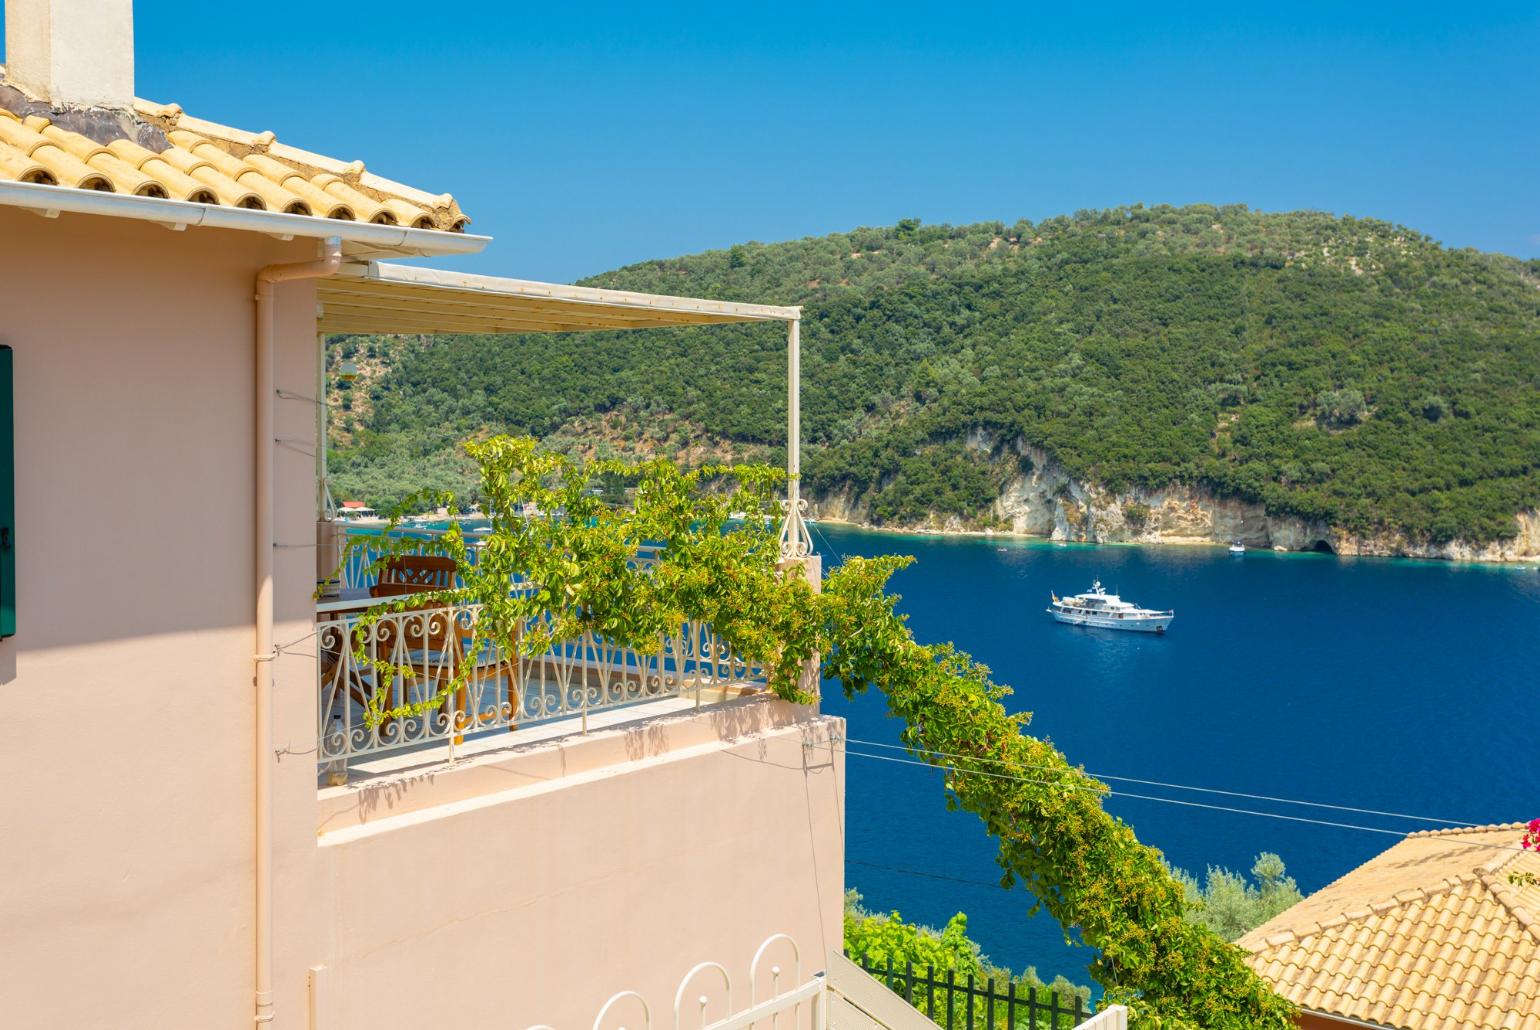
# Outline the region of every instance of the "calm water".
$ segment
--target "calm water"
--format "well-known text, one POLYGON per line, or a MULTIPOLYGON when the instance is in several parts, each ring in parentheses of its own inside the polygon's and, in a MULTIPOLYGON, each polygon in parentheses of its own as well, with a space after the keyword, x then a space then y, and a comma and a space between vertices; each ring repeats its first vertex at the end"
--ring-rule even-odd
MULTIPOLYGON (((920 560, 893 581, 921 641, 952 640, 993 668, 997 680, 1015 688, 1010 706, 1033 712, 1032 732, 1049 737, 1091 772, 1474 822, 1506 821, 1540 815, 1540 765, 1533 742, 1540 673, 1540 571, 1518 568, 1262 553, 1232 559, 1222 549, 1104 547, 875 534, 818 524, 815 542, 825 554, 911 553, 920 560), (1134 602, 1178 612, 1166 637, 1061 626, 1043 613, 1050 592, 1080 592, 1096 577, 1134 602)), ((995 882, 994 848, 973 815, 946 812, 936 772, 852 756, 848 758, 847 879, 874 909, 899 909, 907 919, 940 925, 956 911, 967 912, 971 933, 997 962, 1085 981, 1086 953, 1069 950, 1049 916, 1028 917, 1029 895, 969 881, 995 882)), ((1248 870, 1257 851, 1277 851, 1304 892, 1315 890, 1391 844, 1394 837, 1117 796, 1108 806, 1174 863, 1199 873, 1210 864, 1248 870)), ((1427 824, 1370 815, 1327 811, 1124 783, 1119 790, 1407 831, 1427 824)), ((897 743, 897 727, 877 694, 846 702, 833 691, 825 710, 847 717, 851 739, 897 743)))

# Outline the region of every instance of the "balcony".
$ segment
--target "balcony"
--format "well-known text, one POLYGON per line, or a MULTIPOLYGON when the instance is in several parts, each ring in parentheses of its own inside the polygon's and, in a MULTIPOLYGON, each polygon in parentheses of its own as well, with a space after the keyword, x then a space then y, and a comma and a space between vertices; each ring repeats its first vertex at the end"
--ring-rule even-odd
MULTIPOLYGON (((328 786, 417 765, 446 762, 491 749, 590 733, 654 717, 694 711, 764 691, 764 672, 740 656, 705 623, 687 622, 660 639, 649 654, 590 633, 535 654, 508 654, 488 644, 473 645, 473 631, 481 606, 472 604, 411 608, 366 620, 363 613, 380 602, 369 568, 378 554, 364 534, 343 568, 340 596, 316 603, 318 719, 316 752, 320 776, 328 786), (371 721, 368 712, 429 703, 456 681, 460 683, 443 701, 417 714, 371 721)), ((413 529, 397 533, 429 542, 437 530, 413 529)), ((522 640, 535 625, 538 615, 515 631, 522 640)), ((645 550, 638 561, 649 564, 652 554, 645 550)), ((527 584, 513 583, 512 591, 529 589, 527 584)))
MULTIPOLYGON (((351 552, 338 597, 317 604, 317 761, 324 781, 336 785, 385 763, 452 761, 496 738, 529 733, 551 739, 637 719, 643 712, 696 710, 764 690, 764 676, 703 623, 684 623, 643 653, 594 636, 562 642, 541 654, 508 655, 470 645, 479 610, 473 605, 407 610, 373 620, 362 618, 371 600, 367 570, 373 556, 367 548, 351 552), (420 714, 370 723, 369 708, 428 702, 450 681, 458 685, 452 696, 420 714), (381 661, 411 674, 384 675, 376 663, 381 661)), ((575 333, 720 325, 781 325, 787 348, 787 482, 780 542, 781 556, 793 560, 813 554, 800 496, 800 308, 653 295, 480 276, 371 262, 352 262, 317 283, 319 367, 324 392, 325 337, 390 333, 439 334, 575 333)), ((327 420, 323 411, 317 423, 316 476, 319 521, 337 517, 327 474, 327 420)), ((278 391, 279 398, 323 404, 305 394, 278 391)))

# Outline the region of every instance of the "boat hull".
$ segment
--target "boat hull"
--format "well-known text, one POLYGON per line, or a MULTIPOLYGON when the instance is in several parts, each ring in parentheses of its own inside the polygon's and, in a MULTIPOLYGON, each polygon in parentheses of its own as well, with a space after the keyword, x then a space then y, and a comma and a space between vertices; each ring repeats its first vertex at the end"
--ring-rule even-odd
POLYGON ((1049 607, 1048 612, 1056 621, 1064 624, 1132 632, 1141 632, 1161 634, 1165 632, 1174 619, 1174 615, 1163 614, 1145 617, 1118 617, 1087 612, 1065 611, 1049 607))

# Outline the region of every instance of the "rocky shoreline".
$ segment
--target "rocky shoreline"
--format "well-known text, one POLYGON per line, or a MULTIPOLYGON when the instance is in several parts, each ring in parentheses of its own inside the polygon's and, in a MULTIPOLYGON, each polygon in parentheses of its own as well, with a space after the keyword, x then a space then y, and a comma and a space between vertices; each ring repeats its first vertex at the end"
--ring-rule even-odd
POLYGON ((1115 492, 1072 479, 1054 460, 1035 448, 1020 449, 1030 461, 1030 471, 1010 479, 990 514, 994 528, 953 516, 935 517, 913 524, 876 526, 849 497, 822 497, 814 506, 817 518, 876 530, 964 535, 1026 537, 1066 542, 1201 545, 1226 545, 1238 539, 1249 548, 1359 556, 1406 557, 1477 563, 1540 562, 1540 510, 1516 514, 1516 534, 1510 539, 1482 544, 1459 541, 1419 544, 1398 533, 1359 535, 1296 517, 1271 515, 1258 504, 1213 496, 1204 491, 1185 487, 1115 492))

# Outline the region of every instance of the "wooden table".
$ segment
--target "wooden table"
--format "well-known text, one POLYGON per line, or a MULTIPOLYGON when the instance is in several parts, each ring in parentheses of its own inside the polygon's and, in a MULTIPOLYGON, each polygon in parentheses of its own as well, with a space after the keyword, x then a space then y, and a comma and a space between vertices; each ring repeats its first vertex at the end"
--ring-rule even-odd
POLYGON ((381 599, 372 597, 367 587, 347 587, 340 590, 338 597, 318 600, 315 607, 317 620, 357 612, 365 610, 381 599))

